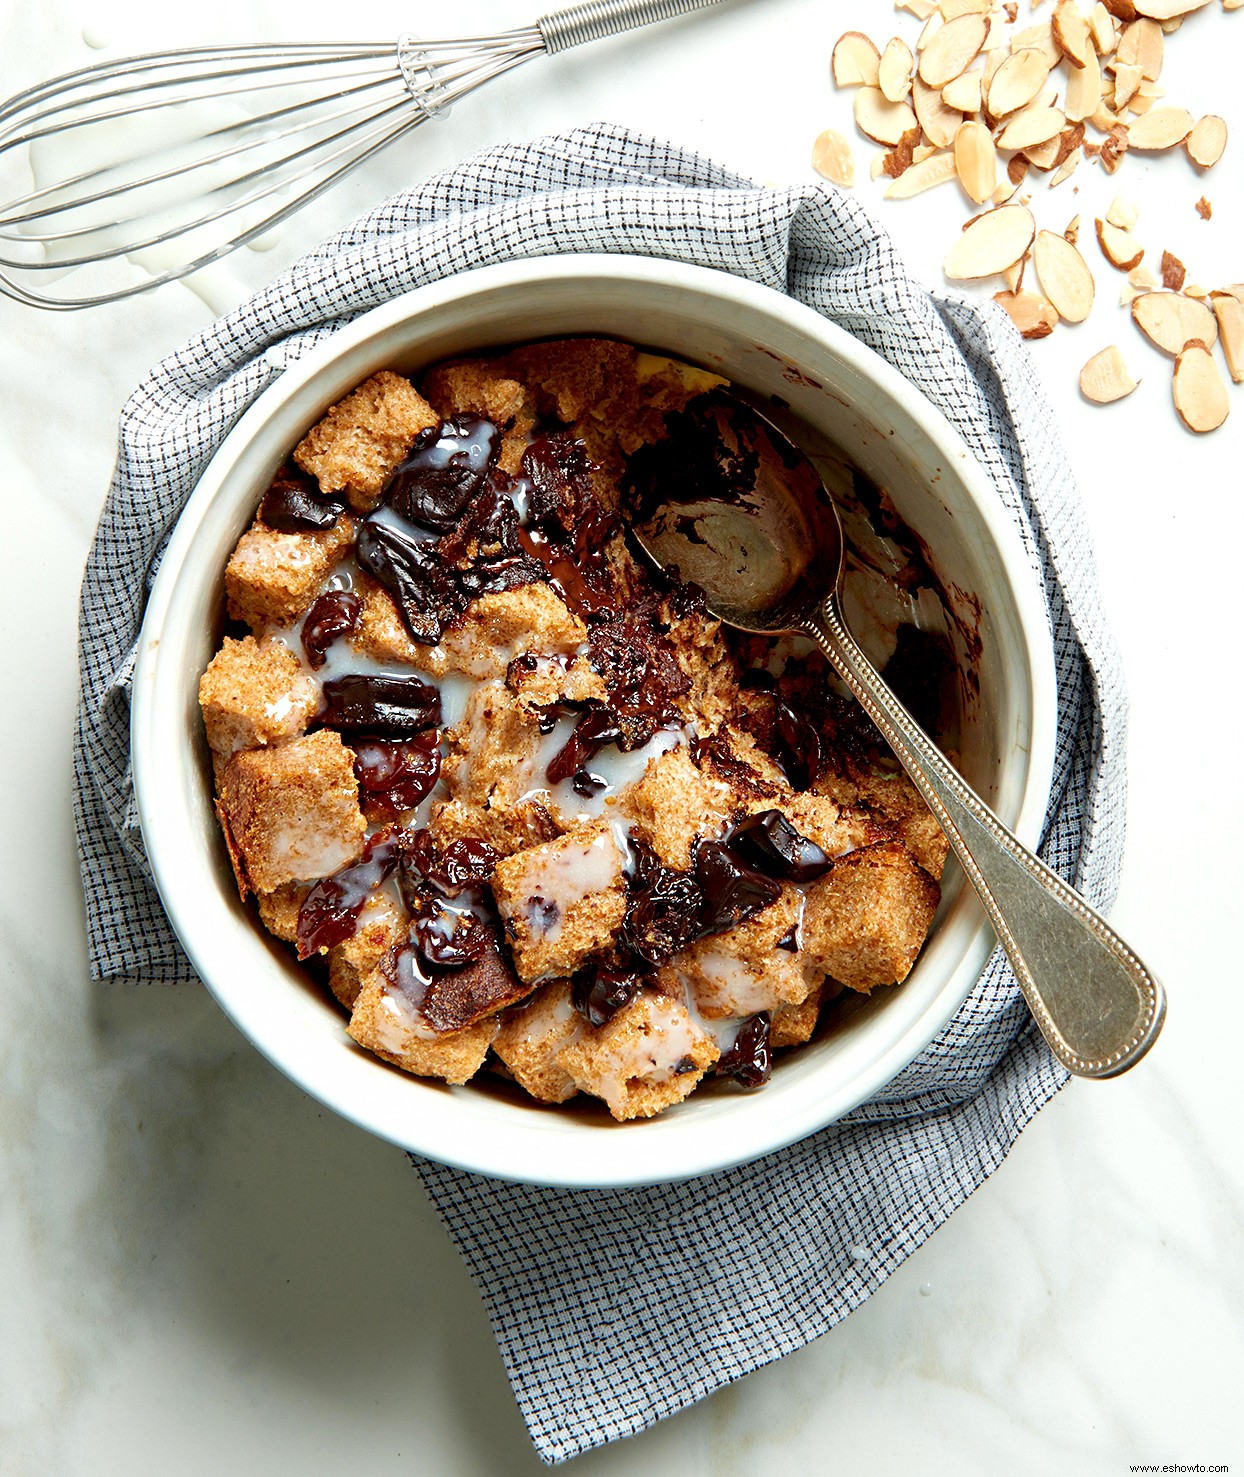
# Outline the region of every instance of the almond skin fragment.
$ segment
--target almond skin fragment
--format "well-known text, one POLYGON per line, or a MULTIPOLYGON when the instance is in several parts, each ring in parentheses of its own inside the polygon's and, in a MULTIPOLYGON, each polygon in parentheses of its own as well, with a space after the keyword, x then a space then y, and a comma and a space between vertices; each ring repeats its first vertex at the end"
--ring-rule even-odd
POLYGON ((1163 288, 1177 292, 1183 287, 1186 277, 1186 270, 1178 258, 1168 251, 1164 250, 1161 257, 1160 268, 1163 288))
POLYGON ((1097 238, 1101 251, 1111 265, 1122 271, 1129 271, 1138 266, 1144 255, 1144 249, 1128 231, 1098 217, 1095 222, 1097 238))
POLYGON ((1037 234, 1033 254, 1034 264, 1046 297, 1062 318, 1071 323, 1083 322, 1091 309, 1094 296, 1094 284, 1091 271, 1077 247, 1058 234, 1043 230, 1037 234))
POLYGON ((1202 302, 1175 293, 1150 291, 1136 298, 1131 305, 1132 318, 1151 342, 1168 354, 1177 355, 1189 344, 1196 340, 1208 349, 1216 342, 1218 331, 1214 313, 1202 302))
POLYGON ((1219 328, 1220 340, 1231 379, 1236 383, 1244 382, 1244 301, 1224 291, 1214 291, 1210 298, 1219 328))
POLYGON ((1089 359, 1081 370, 1079 380, 1080 391, 1086 399, 1099 404, 1112 403, 1129 395, 1137 386, 1138 382, 1131 375, 1118 347, 1112 345, 1100 351, 1089 359))
POLYGON ((1059 322, 1059 315, 1055 308, 1040 294, 1022 291, 996 292, 993 300, 1001 305, 1008 314, 1024 339, 1034 340, 1048 336, 1059 322))
POLYGON ((1206 115, 1197 121, 1184 142, 1186 151, 1192 162, 1201 170, 1207 170, 1217 163, 1225 149, 1227 141, 1227 126, 1224 120, 1216 115, 1206 115))
POLYGON ((812 164, 817 173, 837 184, 848 187, 854 184, 855 170, 853 155, 848 140, 835 130, 825 130, 816 139, 813 147, 812 164))
POLYGON ((992 136, 988 128, 978 120, 963 123, 955 135, 953 154, 955 170, 966 194, 975 203, 982 204, 991 197, 997 186, 997 155, 992 136))
POLYGON ((881 57, 878 72, 878 87, 890 102, 903 102, 910 92, 913 58, 909 47, 899 38, 895 37, 888 41, 881 57))
POLYGON ((1229 403, 1227 390, 1210 350, 1203 342, 1194 339, 1177 355, 1172 387, 1175 406, 1180 418, 1189 430, 1201 434, 1217 429, 1226 419, 1229 412, 1229 403))
POLYGON ((978 14, 965 14, 946 23, 929 39, 922 52, 919 65, 919 76, 929 87, 939 89, 966 70, 970 64, 983 48, 989 32, 988 18, 978 14))
POLYGON ((1153 108, 1128 126, 1128 142, 1130 148, 1145 151, 1163 151, 1174 147, 1185 140, 1193 129, 1193 120, 1190 113, 1181 107, 1164 106, 1153 108))
POLYGON ((903 135, 918 124, 916 117, 907 103, 891 103, 877 87, 861 86, 855 95, 854 110, 855 122, 860 131, 875 142, 895 145, 903 135))
POLYGON ((1036 232, 1035 223, 1031 213, 1025 206, 1008 204, 989 211, 969 222, 944 260, 945 276, 952 280, 971 280, 991 276, 1004 271, 1023 256, 1032 244, 1036 232))
POLYGON ((837 87, 860 86, 877 87, 880 55, 870 38, 860 32, 847 32, 840 37, 834 47, 831 60, 834 81, 837 87))

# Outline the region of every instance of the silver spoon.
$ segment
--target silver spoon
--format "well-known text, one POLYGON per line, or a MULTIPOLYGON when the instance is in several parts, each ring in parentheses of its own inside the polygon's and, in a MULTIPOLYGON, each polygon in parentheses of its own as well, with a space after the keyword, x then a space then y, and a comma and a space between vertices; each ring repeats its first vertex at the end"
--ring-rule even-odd
POLYGON ((1153 1045, 1165 1017, 1165 996, 1161 984, 1099 914, 1015 838, 962 779, 888 688, 846 627, 839 599, 844 572, 844 541, 837 511, 814 467, 777 428, 746 403, 719 389, 694 401, 696 433, 679 435, 659 474, 633 471, 637 504, 634 532, 650 559, 704 588, 710 613, 735 628, 754 633, 804 632, 813 639, 876 725, 935 815, 982 903, 1016 975, 1029 1007, 1054 1054, 1074 1075, 1111 1077, 1133 1065, 1153 1045), (677 501, 663 501, 669 489, 675 489, 677 501))

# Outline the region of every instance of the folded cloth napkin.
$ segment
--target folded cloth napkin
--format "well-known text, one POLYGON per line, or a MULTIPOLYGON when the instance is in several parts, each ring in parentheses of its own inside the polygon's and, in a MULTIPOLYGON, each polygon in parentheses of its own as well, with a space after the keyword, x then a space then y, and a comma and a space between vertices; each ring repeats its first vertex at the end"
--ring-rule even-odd
MULTIPOLYGON (((1024 347, 1002 311, 928 293, 905 272, 889 240, 850 197, 822 185, 765 190, 696 155, 607 125, 489 151, 384 203, 159 364, 122 412, 118 466, 87 567, 81 604, 81 703, 76 740, 76 814, 94 976, 193 979, 149 880, 129 779, 128 693, 145 595, 169 530, 212 453, 246 406, 292 362, 355 315, 412 288, 481 264, 553 252, 620 251, 683 260, 748 277, 815 308, 890 361, 950 419, 991 477, 1047 597, 1058 684, 1057 760, 1042 855, 1098 908, 1113 901, 1123 837, 1125 703, 1116 657, 1102 618, 1077 493, 1024 347)), ((1025 1123, 1067 1080, 1033 1027, 1008 966, 997 951, 962 1009, 934 1042, 880 1094, 838 1125, 758 1162, 695 1181, 652 1189, 575 1192, 515 1186, 417 1160, 415 1165, 482 1291, 513 1388, 540 1457, 552 1464, 645 1427, 827 1331, 867 1298, 996 1168, 1025 1123)))

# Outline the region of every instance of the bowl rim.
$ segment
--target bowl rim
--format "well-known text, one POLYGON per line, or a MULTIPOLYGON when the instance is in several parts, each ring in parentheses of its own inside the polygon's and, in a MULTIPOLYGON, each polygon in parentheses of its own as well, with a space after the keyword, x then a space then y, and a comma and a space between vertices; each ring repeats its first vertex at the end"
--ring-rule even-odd
MULTIPOLYGON (((678 1181, 744 1164, 784 1148, 837 1121, 872 1096, 927 1046, 957 1012, 980 975, 963 961, 947 978, 938 1002, 871 1059, 860 1091, 837 1091, 811 1113, 790 1114, 764 1134, 747 1133, 746 1116, 734 1114, 728 1131, 711 1136, 716 1146, 665 1167, 612 1166, 600 1155, 577 1155, 573 1166, 514 1168, 501 1134, 477 1133, 438 1139, 439 1110, 427 1135, 421 1113, 389 1121, 340 1096, 322 1072, 257 1029, 244 994, 215 978, 209 961, 213 942, 196 923, 192 903, 171 885, 164 861, 177 839, 172 809, 162 804, 158 750, 159 709, 154 701, 161 632, 179 590, 177 576, 208 508, 267 421, 342 358, 374 336, 416 315, 483 292, 573 278, 659 284, 705 292, 776 319, 786 328, 819 338, 830 353, 905 412, 959 478, 998 552, 1029 667, 1030 725, 1028 765, 1013 829, 1031 847, 1040 839, 1054 771, 1057 687, 1048 612, 1026 550, 990 477, 944 414, 884 359, 824 316, 768 286, 715 269, 659 258, 611 252, 522 258, 471 269, 413 289, 359 314, 288 366, 258 394, 228 432, 202 471, 172 531, 151 589, 135 658, 130 716, 134 793, 151 873, 170 922, 202 982, 254 1047, 308 1094, 357 1125, 412 1152, 457 1168, 499 1179, 566 1188, 638 1186, 678 1181), (958 973, 960 988, 948 988, 958 973)), ((970 942, 989 934, 983 911, 970 942)))

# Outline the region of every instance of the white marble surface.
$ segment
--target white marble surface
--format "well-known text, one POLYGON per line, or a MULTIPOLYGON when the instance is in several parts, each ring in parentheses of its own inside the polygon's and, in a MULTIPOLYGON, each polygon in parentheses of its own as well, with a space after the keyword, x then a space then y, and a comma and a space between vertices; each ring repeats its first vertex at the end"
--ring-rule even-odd
MULTIPOLYGON (((69 800, 76 596, 88 542, 107 483, 118 409, 145 367, 337 224, 390 190, 492 142, 607 117, 697 145, 768 181, 807 180, 810 140, 826 124, 849 128, 850 101, 827 84, 829 44, 846 23, 886 36, 916 29, 881 0, 732 0, 719 14, 521 71, 392 153, 283 231, 276 245, 202 281, 87 315, 43 315, 0 300, 0 479, 5 535, 0 897, 0 1470, 15 1477, 140 1474, 529 1473, 537 1470, 473 1286, 401 1155, 321 1111, 248 1048, 205 996, 194 990, 105 991, 88 985, 69 800)), ((1123 1473, 1133 1461, 1244 1464, 1244 1315, 1238 1042, 1244 1027, 1238 956, 1243 816, 1234 742, 1244 392, 1223 432, 1196 440, 1175 423, 1163 364, 1124 321, 1102 268, 1099 302, 1087 324, 1034 347, 1079 475, 1132 695, 1130 838, 1116 920, 1168 981, 1170 1022, 1153 1056, 1125 1080, 1069 1088, 1028 1130, 999 1173, 859 1312, 830 1336, 644 1436, 580 1460, 577 1471, 596 1472, 1123 1473), (1074 373, 1091 351, 1117 339, 1146 380, 1130 401, 1103 411, 1079 401, 1074 373)), ((531 15, 527 0, 435 7, 420 0, 356 0, 344 18, 332 4, 229 0, 181 11, 144 0, 13 0, 0 10, 0 73, 5 93, 93 58, 83 32, 110 54, 198 39, 363 36, 515 24, 531 15)), ((1204 182, 1180 156, 1129 162, 1112 183, 1086 167, 1038 208, 1056 230, 1078 209, 1087 220, 1121 187, 1141 203, 1145 244, 1173 249, 1205 283, 1244 278, 1244 116, 1239 103, 1244 21, 1211 8, 1170 41, 1165 81, 1174 100, 1228 116, 1239 135, 1204 182), (1216 209, 1208 225, 1192 209, 1203 190, 1216 209)), ((949 192, 898 205, 861 186, 917 270, 932 282, 962 208, 949 192)))

